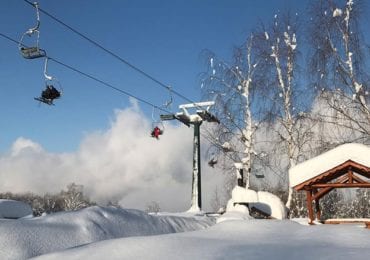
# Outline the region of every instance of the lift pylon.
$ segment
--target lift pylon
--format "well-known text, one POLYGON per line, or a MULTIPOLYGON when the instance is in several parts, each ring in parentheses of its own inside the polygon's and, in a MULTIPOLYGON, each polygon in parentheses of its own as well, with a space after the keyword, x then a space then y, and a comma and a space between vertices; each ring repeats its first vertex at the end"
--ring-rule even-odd
POLYGON ((220 123, 218 119, 214 115, 209 112, 210 107, 214 105, 214 101, 209 101, 205 102, 201 102, 180 105, 179 108, 181 111, 175 114, 171 114, 161 115, 161 120, 177 120, 189 127, 192 125, 194 126, 193 149, 193 160, 192 181, 192 185, 191 208, 188 210, 194 212, 198 212, 202 210, 201 188, 201 167, 200 144, 200 126, 204 121, 214 123, 220 123), (195 112, 190 111, 195 109, 195 112))

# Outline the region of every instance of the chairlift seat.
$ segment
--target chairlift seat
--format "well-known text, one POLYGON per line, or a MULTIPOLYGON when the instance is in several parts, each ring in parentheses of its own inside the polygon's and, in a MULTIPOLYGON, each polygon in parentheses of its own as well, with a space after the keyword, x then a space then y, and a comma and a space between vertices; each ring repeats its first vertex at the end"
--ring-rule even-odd
POLYGON ((46 56, 46 51, 37 47, 24 47, 20 48, 23 57, 27 59, 32 59, 44 57, 46 56))
POLYGON ((161 116, 160 114, 160 119, 163 121, 176 119, 175 115, 173 114, 162 114, 161 116))
POLYGON ((56 105, 54 104, 52 99, 48 99, 41 97, 35 97, 34 99, 41 102, 46 104, 49 105, 56 105))
POLYGON ((264 178, 265 177, 264 174, 260 173, 256 173, 255 176, 257 178, 264 178))

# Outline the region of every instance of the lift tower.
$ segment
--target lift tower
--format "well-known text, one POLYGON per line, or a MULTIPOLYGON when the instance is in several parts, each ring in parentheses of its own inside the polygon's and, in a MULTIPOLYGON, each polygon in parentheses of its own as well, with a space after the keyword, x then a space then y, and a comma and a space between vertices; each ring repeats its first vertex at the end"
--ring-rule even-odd
POLYGON ((193 149, 193 160, 192 183, 192 188, 191 207, 188 211, 195 211, 193 212, 201 211, 202 207, 201 192, 201 169, 200 146, 200 127, 203 121, 220 123, 218 119, 213 115, 209 111, 210 107, 214 105, 214 101, 207 101, 209 102, 204 102, 185 104, 179 106, 179 109, 182 111, 175 114, 165 115, 161 115, 161 120, 171 120, 176 119, 189 127, 192 125, 194 126, 193 149))

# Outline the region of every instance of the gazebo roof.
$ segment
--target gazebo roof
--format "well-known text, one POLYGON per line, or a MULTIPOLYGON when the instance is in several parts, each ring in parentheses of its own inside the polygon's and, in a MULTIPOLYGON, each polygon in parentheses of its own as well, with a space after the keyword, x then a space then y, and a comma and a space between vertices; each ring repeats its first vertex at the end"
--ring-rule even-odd
POLYGON ((341 145, 318 156, 304 162, 293 167, 289 170, 289 174, 290 186, 294 187, 336 167, 348 161, 352 161, 359 164, 364 166, 370 168, 370 147, 362 144, 351 143, 341 145))

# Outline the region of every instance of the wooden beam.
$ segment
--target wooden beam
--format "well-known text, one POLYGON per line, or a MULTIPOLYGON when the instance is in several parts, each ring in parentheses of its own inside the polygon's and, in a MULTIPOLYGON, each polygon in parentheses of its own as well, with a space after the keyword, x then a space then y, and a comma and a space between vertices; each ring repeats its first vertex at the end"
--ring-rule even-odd
POLYGON ((317 200, 321 198, 328 193, 333 189, 335 188, 332 187, 328 187, 324 188, 320 190, 316 193, 313 196, 313 200, 317 200))
MULTIPOLYGON (((333 187, 327 187, 325 188, 324 188, 315 193, 314 194, 313 198, 311 199, 316 200, 317 200, 321 198, 328 193, 333 189, 335 188, 333 187)), ((337 183, 346 183, 348 180, 348 176, 344 175, 337 179, 337 183)))
POLYGON ((335 188, 370 188, 370 183, 321 183, 319 184, 314 184, 310 186, 313 188, 326 188, 330 187, 335 188))
POLYGON ((353 177, 353 181, 354 180, 358 183, 368 183, 360 177, 355 175, 353 175, 352 179, 353 177))

